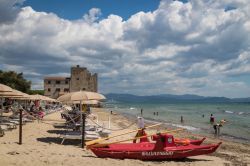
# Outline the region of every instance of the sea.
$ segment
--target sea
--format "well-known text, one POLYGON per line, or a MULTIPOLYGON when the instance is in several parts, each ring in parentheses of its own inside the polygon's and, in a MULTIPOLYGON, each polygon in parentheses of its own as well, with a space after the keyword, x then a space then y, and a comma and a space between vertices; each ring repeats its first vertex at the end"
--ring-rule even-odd
POLYGON ((157 122, 162 122, 169 126, 173 126, 173 128, 184 128, 194 133, 206 135, 213 136, 214 130, 212 126, 209 121, 210 119, 210 115, 213 114, 215 118, 215 122, 218 122, 223 119, 227 121, 221 129, 221 138, 229 139, 237 142, 250 143, 250 103, 128 103, 112 101, 108 101, 105 105, 106 109, 109 111, 117 112, 126 116, 134 117, 141 116, 141 109, 143 109, 143 116, 145 120, 157 122), (183 117, 184 123, 181 122, 181 115, 183 117))

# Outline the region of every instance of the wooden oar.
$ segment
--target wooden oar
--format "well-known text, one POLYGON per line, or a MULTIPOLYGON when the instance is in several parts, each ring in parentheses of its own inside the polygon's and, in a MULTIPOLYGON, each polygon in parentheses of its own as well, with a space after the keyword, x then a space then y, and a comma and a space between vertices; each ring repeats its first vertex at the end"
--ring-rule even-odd
MULTIPOLYGON (((88 146, 99 143, 100 142, 113 138, 124 135, 131 133, 136 132, 142 129, 137 129, 135 130, 129 131, 124 133, 108 137, 96 139, 91 141, 86 142, 85 144, 88 146)), ((155 127, 160 125, 163 123, 159 123, 157 124, 145 127, 144 129, 147 129, 155 127)))
MULTIPOLYGON (((137 139, 150 137, 154 135, 155 135, 157 134, 153 134, 149 135, 143 136, 132 138, 125 140, 118 141, 104 144, 98 144, 87 146, 87 150, 88 149, 92 147, 96 148, 97 147, 103 147, 107 146, 111 144, 121 143, 122 142, 131 141, 137 139)), ((182 129, 170 130, 166 130, 162 132, 160 132, 160 134, 171 133, 186 130, 184 129, 180 128, 182 129)))

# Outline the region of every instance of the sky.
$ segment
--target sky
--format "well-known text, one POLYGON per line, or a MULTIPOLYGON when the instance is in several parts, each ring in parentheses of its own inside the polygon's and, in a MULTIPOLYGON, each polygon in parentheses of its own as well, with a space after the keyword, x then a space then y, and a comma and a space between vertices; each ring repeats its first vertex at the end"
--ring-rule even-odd
POLYGON ((183 1, 161 0, 138 0, 134 1, 122 0, 76 0, 72 1, 66 0, 45 0, 41 1, 31 0, 0 0, 0 70, 12 70, 24 73, 25 78, 32 81, 32 89, 43 89, 43 77, 48 76, 69 76, 71 66, 79 65, 86 67, 93 73, 98 73, 99 93, 127 93, 139 95, 178 94, 194 94, 206 96, 223 96, 232 98, 245 97, 250 97, 250 4, 248 0, 195 0, 183 1))

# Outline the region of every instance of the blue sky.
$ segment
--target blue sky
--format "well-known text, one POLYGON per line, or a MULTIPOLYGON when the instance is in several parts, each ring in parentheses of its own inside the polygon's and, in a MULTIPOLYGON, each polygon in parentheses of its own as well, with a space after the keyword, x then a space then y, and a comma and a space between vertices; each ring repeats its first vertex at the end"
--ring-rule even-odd
POLYGON ((120 1, 116 0, 76 0, 72 1, 60 0, 1 0, 0 5, 0 70, 12 70, 23 73, 26 78, 32 81, 32 89, 43 89, 43 77, 48 76, 69 76, 71 66, 79 65, 86 67, 93 73, 98 73, 99 78, 99 92, 106 93, 127 93, 141 95, 170 94, 194 94, 206 96, 249 97, 250 91, 250 4, 248 0, 208 0, 204 1, 194 0, 187 1, 153 0, 120 1))
POLYGON ((34 0, 28 0, 24 2, 23 6, 31 6, 34 10, 39 11, 51 12, 55 13, 60 17, 67 19, 73 20, 75 19, 79 19, 92 8, 100 8, 102 12, 102 18, 106 18, 108 15, 113 14, 121 16, 125 20, 135 13, 142 11, 146 12, 155 10, 158 7, 160 0, 72 0, 74 1, 66 0, 44 0, 40 1, 34 0))

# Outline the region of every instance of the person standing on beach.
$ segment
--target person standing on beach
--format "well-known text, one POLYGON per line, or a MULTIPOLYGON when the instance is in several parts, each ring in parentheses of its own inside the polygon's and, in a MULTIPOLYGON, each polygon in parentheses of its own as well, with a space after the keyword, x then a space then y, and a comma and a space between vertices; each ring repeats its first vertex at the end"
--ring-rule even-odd
POLYGON ((141 117, 143 114, 143 109, 141 109, 141 117))
MULTIPOLYGON (((137 121, 138 119, 137 124, 138 128, 138 132, 136 133, 135 138, 133 141, 133 143, 136 143, 137 137, 147 136, 146 131, 145 133, 145 129, 144 118, 139 116, 138 115, 137 121)), ((140 142, 149 142, 148 138, 146 137, 142 137, 144 138, 140 138, 140 142)))

